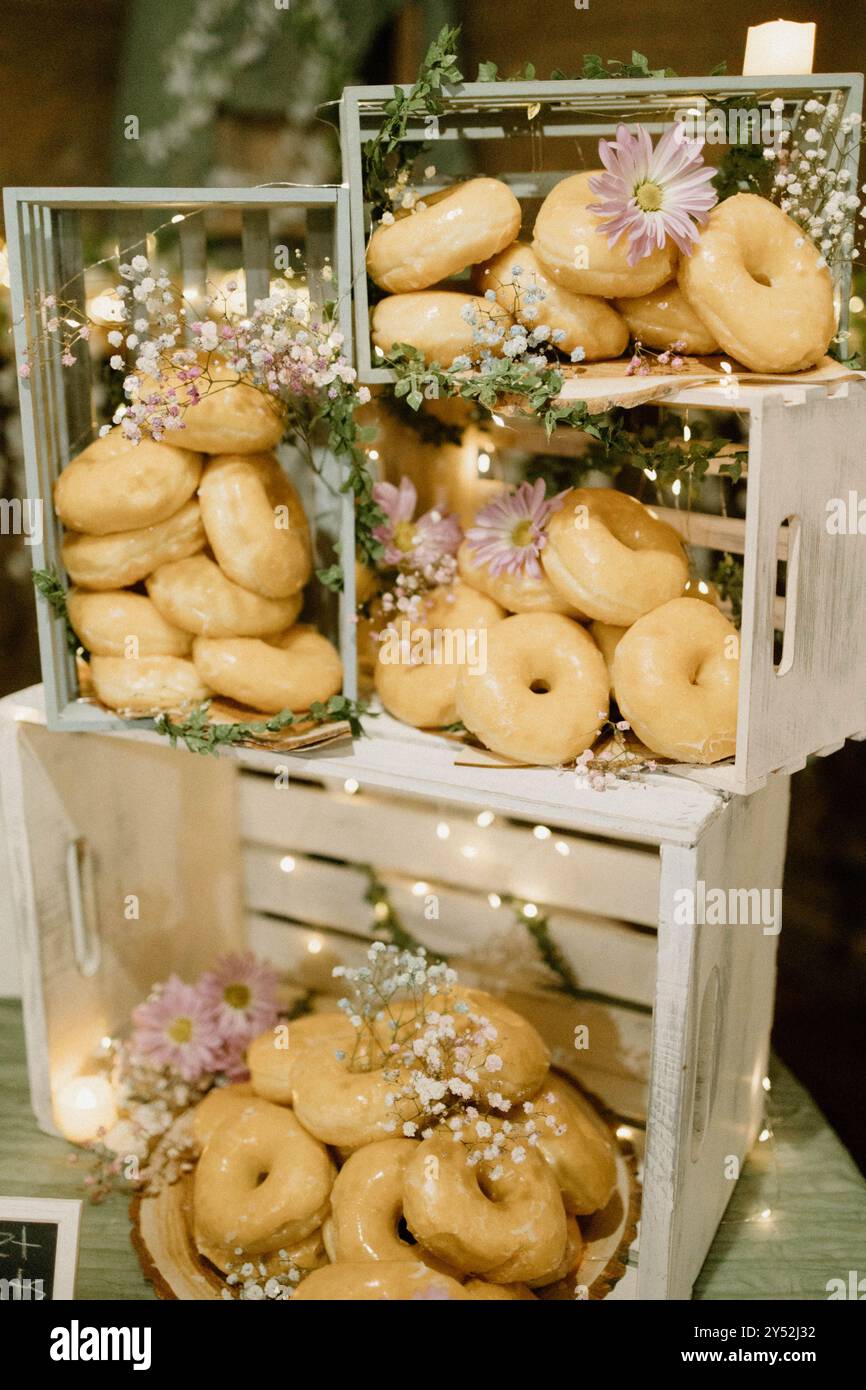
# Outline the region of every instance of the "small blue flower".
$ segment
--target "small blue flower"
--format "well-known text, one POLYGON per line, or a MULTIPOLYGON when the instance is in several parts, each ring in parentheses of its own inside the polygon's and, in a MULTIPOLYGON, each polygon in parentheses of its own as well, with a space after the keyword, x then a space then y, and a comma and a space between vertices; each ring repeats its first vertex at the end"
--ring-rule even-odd
POLYGON ((519 277, 523 272, 523 268, 518 264, 514 264, 511 268, 511 273, 513 277, 519 277))
POLYGON ((582 346, 578 346, 570 353, 570 360, 575 363, 582 362, 585 358, 586 355, 585 350, 582 346))
POLYGON ((485 291, 485 299, 492 302, 496 302, 496 292, 492 288, 485 291))
POLYGON ((558 342, 562 341, 565 336, 565 330, 561 329, 555 329, 552 334, 552 339, 554 342, 558 342))

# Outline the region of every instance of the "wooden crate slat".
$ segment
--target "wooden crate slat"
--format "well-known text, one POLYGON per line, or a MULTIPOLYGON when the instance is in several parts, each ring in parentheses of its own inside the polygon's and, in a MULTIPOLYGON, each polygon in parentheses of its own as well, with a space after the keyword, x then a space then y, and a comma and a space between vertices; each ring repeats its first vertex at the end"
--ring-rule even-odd
MULTIPOLYGON (((363 900, 369 882, 365 873, 354 867, 292 855, 296 866, 289 874, 280 869, 283 851, 247 845, 244 850, 245 900, 248 909, 293 919, 314 926, 330 927, 369 940, 374 926, 371 906, 363 900)), ((429 892, 436 894, 438 918, 425 916, 427 895, 413 892, 414 883, 424 882, 425 861, 420 858, 415 879, 392 874, 381 875, 397 912, 412 935, 430 950, 449 956, 514 951, 520 947, 527 970, 535 969, 539 979, 551 978, 538 967, 538 958, 527 932, 521 930, 508 907, 493 908, 484 891, 459 891, 428 883, 429 892)), ((649 1007, 654 995, 655 937, 610 919, 556 911, 549 917, 550 934, 583 989, 649 1007)))
POLYGON ((471 819, 387 799, 328 792, 300 784, 277 788, 270 779, 242 776, 239 790, 243 839, 254 843, 291 846, 303 852, 374 863, 379 867, 413 875, 422 862, 429 877, 464 888, 497 884, 501 890, 556 906, 606 914, 648 926, 656 922, 659 865, 656 856, 625 847, 571 839, 568 858, 557 854, 552 841, 537 841, 524 830, 497 824, 481 830, 471 819), (452 826, 451 838, 445 842, 436 835, 440 822, 452 826), (463 854, 466 848, 476 851, 471 857, 463 854))
POLYGON ((242 249, 246 291, 247 312, 251 314, 256 300, 266 298, 269 294, 272 266, 272 250, 269 226, 269 215, 267 210, 260 211, 244 210, 242 217, 242 249))

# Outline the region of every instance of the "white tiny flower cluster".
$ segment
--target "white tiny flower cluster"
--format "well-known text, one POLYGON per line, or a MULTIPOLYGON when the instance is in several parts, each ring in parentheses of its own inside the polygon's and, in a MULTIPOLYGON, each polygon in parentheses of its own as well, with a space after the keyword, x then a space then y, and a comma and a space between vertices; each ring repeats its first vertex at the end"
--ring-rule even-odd
POLYGON ((803 112, 808 119, 803 130, 781 130, 776 144, 764 151, 765 157, 776 165, 770 196, 787 215, 800 225, 820 252, 819 264, 833 266, 857 260, 861 253, 856 244, 856 217, 866 217, 863 200, 852 187, 852 173, 843 166, 861 142, 861 117, 857 113, 841 116, 838 102, 813 98, 804 103, 803 112))
MULTIPOLYGON (((494 370, 496 357, 502 356, 531 368, 544 368, 554 358, 565 335, 564 329, 551 329, 548 324, 535 322, 540 313, 540 306, 546 295, 543 289, 538 285, 521 286, 520 279, 524 270, 518 263, 511 267, 510 287, 514 296, 514 312, 506 312, 499 306, 496 289, 489 288, 484 292, 485 307, 481 309, 474 303, 468 303, 461 312, 463 318, 473 329, 473 342, 482 348, 480 366, 482 372, 494 370), (515 316, 519 321, 511 322, 515 316)), ((452 362, 452 369, 467 370, 472 366, 469 356, 460 356, 452 362)), ((570 354, 573 362, 583 361, 585 350, 579 346, 570 354)))

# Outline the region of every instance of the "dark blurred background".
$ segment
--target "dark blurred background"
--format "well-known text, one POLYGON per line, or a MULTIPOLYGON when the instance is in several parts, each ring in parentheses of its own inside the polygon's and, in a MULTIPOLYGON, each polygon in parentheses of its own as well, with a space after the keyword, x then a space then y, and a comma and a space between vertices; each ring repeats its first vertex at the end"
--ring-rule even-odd
MULTIPOLYGON (((494 60, 505 77, 532 60, 540 78, 557 69, 578 72, 584 53, 629 60, 633 48, 684 75, 707 73, 723 60, 732 74, 741 71, 747 27, 775 18, 817 21, 816 71, 864 71, 866 52, 863 0, 728 0, 721 6, 714 0, 590 0, 587 9, 567 0, 292 0, 285 6, 265 0, 3 0, 0 28, 0 185, 251 184, 268 181, 330 182, 340 177, 332 102, 346 81, 411 81, 426 45, 444 23, 462 23, 462 71, 474 78, 479 61, 494 60), (136 115, 141 138, 124 139, 124 120, 136 115)), ((805 1084, 865 1169, 866 1117, 860 1078, 866 1046, 866 845, 863 831, 866 743, 812 764, 794 778, 774 1042, 778 1052, 805 1084)), ((28 551, 4 536, 0 556, 0 694, 39 680, 28 551)), ((0 245, 0 496, 23 495, 3 253, 0 245)))

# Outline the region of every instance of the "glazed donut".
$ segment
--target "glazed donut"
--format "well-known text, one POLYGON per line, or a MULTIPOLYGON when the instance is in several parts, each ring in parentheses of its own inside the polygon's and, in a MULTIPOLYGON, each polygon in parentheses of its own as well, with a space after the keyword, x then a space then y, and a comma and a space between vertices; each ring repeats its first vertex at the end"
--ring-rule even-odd
POLYGON ((203 681, 220 694, 270 715, 288 709, 297 712, 308 710, 315 701, 325 702, 342 688, 343 670, 339 654, 329 641, 312 627, 301 625, 267 638, 219 638, 197 637, 193 645, 193 659, 203 681))
POLYGON ((65 569, 75 584, 92 590, 112 590, 138 583, 159 566, 194 555, 205 547, 206 540, 197 499, 190 499, 180 510, 166 520, 144 528, 102 536, 67 533, 62 541, 61 554, 65 569))
POLYGON ((422 728, 441 728, 456 721, 455 692, 462 657, 472 671, 483 662, 487 630, 504 619, 504 610, 493 599, 463 583, 457 582, 431 591, 420 622, 386 626, 379 641, 375 674, 375 687, 384 708, 395 717, 412 726, 422 728))
POLYGON ((95 592, 73 589, 67 593, 67 610, 72 627, 86 649, 95 655, 116 657, 135 656, 188 656, 192 646, 192 637, 166 621, 150 599, 143 595, 123 589, 95 592), (138 649, 130 650, 130 639, 134 639, 138 649))
POLYGON ((487 595, 510 613, 535 612, 556 612, 578 619, 581 615, 560 596, 543 573, 536 577, 526 574, 517 575, 506 573, 492 574, 488 565, 479 562, 470 542, 465 540, 459 548, 457 556, 459 574, 465 583, 487 595))
POLYGON ((483 1276, 492 1283, 543 1282, 554 1276, 562 1264, 567 1241, 566 1216, 554 1174, 541 1157, 529 1148, 520 1164, 507 1155, 494 1161, 484 1159, 472 1166, 462 1145, 443 1135, 436 1135, 418 1144, 406 1167, 404 1183, 404 1217, 411 1232, 424 1246, 456 1270, 483 1276), (501 1176, 490 1176, 499 1166, 501 1176))
POLYGON ((255 1095, 250 1082, 241 1082, 221 1086, 214 1086, 192 1111, 192 1129, 195 1145, 199 1152, 203 1149, 219 1126, 228 1118, 234 1118, 248 1108, 255 1095))
POLYGON ((171 434, 185 448, 209 454, 255 454, 272 450, 280 440, 286 427, 282 406, 273 396, 243 381, 218 354, 211 352, 199 354, 198 363, 204 373, 193 382, 181 381, 174 372, 166 372, 161 382, 144 376, 138 389, 138 399, 145 401, 152 393, 164 397, 172 391, 177 405, 181 407, 180 427, 171 434), (189 405, 189 392, 194 387, 201 395, 201 399, 189 405))
POLYGON ((526 1018, 487 992, 460 986, 447 998, 443 997, 442 1010, 452 1013, 458 1033, 480 1025, 495 1030, 495 1036, 489 1039, 489 1052, 501 1060, 501 1068, 491 1072, 480 1067, 482 1080, 476 1089, 477 1104, 487 1105, 488 1091, 496 1091, 512 1104, 520 1102, 534 1094, 547 1076, 550 1063, 550 1053, 540 1034, 526 1018), (465 1012, 453 1009, 455 1002, 467 1007, 465 1012))
POLYGON ((335 1170, 326 1149, 304 1130, 290 1110, 254 1098, 241 1113, 227 1118, 216 1129, 203 1150, 195 1173, 193 1205, 196 1240, 225 1251, 238 1246, 250 1254, 270 1252, 304 1240, 320 1226, 327 1212, 335 1170))
POLYGON ((560 331, 564 336, 550 339, 554 347, 567 354, 582 346, 587 361, 615 358, 623 353, 628 343, 628 329, 621 315, 603 299, 586 294, 574 293, 558 284, 548 276, 531 246, 516 242, 477 270, 473 278, 476 289, 482 294, 492 288, 501 307, 529 329, 544 324, 554 333, 560 331), (525 302, 528 289, 539 289, 544 296, 539 302, 525 302))
POLYGON ((366 260, 368 273, 377 285, 392 293, 422 290, 494 255, 514 240, 521 223, 521 206, 507 185, 494 178, 480 177, 447 189, 424 200, 426 205, 423 210, 399 217, 389 225, 379 225, 370 238, 366 260))
POLYGON ((240 587, 227 578, 213 560, 204 555, 195 555, 188 558, 160 565, 146 580, 147 593, 158 609, 168 621, 188 632, 213 638, 269 636, 291 626, 302 606, 302 594, 283 599, 267 598, 240 587))
POLYGON ((570 762, 593 743, 608 710, 608 676, 603 657, 585 630, 567 617, 550 613, 526 613, 507 618, 489 632, 487 640, 487 669, 482 675, 459 670, 455 701, 458 718, 493 752, 528 764, 557 765, 570 762))
POLYGON ((144 656, 137 659, 94 655, 90 661, 90 673, 95 694, 102 704, 114 710, 138 716, 151 716, 161 712, 182 711, 207 699, 213 693, 201 680, 192 662, 182 658, 165 655, 144 656))
POLYGON ((137 446, 130 443, 118 427, 94 441, 64 468, 54 486, 55 511, 69 530, 100 536, 154 525, 174 515, 194 495, 201 474, 202 462, 201 455, 144 438, 137 446))
POLYGON ((204 470, 199 491, 202 520, 210 546, 223 572, 235 583, 265 597, 277 599, 291 597, 309 581, 312 567, 312 549, 307 519, 298 494, 272 454, 230 454, 213 457, 204 470))
POLYGON ((325 1240, 331 1263, 357 1263, 371 1260, 420 1262, 439 1269, 439 1262, 419 1244, 412 1244, 402 1238, 398 1229, 403 1213, 403 1186, 405 1170, 417 1147, 416 1139, 392 1138, 368 1144, 351 1155, 340 1170, 331 1193, 331 1217, 326 1225, 325 1240))
POLYGON ((547 530, 547 543, 541 553, 541 563, 556 591, 592 618, 611 625, 628 626, 646 612, 679 595, 688 576, 688 562, 679 535, 634 498, 610 488, 578 488, 568 493, 561 508, 550 517, 547 530))
POLYGON ((681 352, 702 355, 718 352, 719 344, 700 319, 676 281, 670 282, 641 297, 617 299, 617 308, 625 320, 632 338, 653 349, 668 349, 675 343, 681 344, 681 352))
POLYGON ((614 677, 618 706, 639 739, 657 754, 687 763, 710 764, 735 754, 739 681, 738 632, 721 612, 704 601, 679 597, 646 614, 633 625, 619 643, 614 660, 614 677))
POLYGON ((530 1281, 530 1287, 538 1287, 555 1283, 565 1279, 576 1272, 579 1267, 583 1257, 584 1245, 583 1237, 579 1226, 574 1216, 566 1214, 566 1245, 564 1254, 559 1266, 553 1274, 541 1280, 530 1281))
POLYGON ((209 1245, 201 1237, 196 1237, 196 1249, 212 1264, 224 1273, 233 1273, 240 1276, 244 1265, 252 1262, 255 1275, 262 1278, 285 1275, 293 1268, 304 1271, 312 1271, 328 1264, 328 1259, 323 1240, 323 1227, 318 1227, 300 1242, 282 1246, 277 1250, 257 1254, 250 1259, 249 1254, 240 1246, 225 1249, 209 1245))
MULTIPOLYGON (((387 1069, 350 1070, 350 1063, 359 1041, 355 1028, 342 1016, 332 1033, 320 1038, 308 1038, 292 1069, 292 1104, 297 1117, 309 1133, 325 1143, 349 1152, 388 1137, 395 1115, 392 1096, 399 1088, 402 1069, 396 1065, 387 1069)), ((361 1050, 357 1065, 363 1066, 365 1058, 361 1050)))
POLYGON ((433 1270, 418 1262, 396 1261, 350 1264, 331 1264, 315 1271, 302 1280, 295 1291, 292 1301, 366 1301, 465 1300, 469 1298, 457 1280, 433 1270))
POLYGON ((247 1050, 247 1065, 250 1072, 250 1085, 257 1096, 275 1103, 287 1105, 291 1104, 294 1066, 309 1045, 330 1040, 336 1049, 345 1035, 345 1020, 342 1014, 334 1012, 306 1015, 290 1022, 285 1036, 286 1046, 281 1046, 276 1030, 269 1030, 252 1041, 247 1050))
POLYGON ((536 1297, 525 1284, 494 1284, 478 1279, 470 1279, 462 1287, 471 1299, 482 1301, 535 1301, 536 1297))
POLYGON ((508 328, 514 320, 501 309, 476 296, 448 290, 431 290, 390 296, 376 304, 372 317, 372 339, 375 347, 387 354, 396 344, 405 343, 421 352, 429 364, 435 362, 447 369, 457 357, 465 356, 474 362, 493 347, 475 338, 475 324, 484 327, 494 318, 496 326, 508 328), (462 316, 474 305, 474 323, 462 316))
POLYGON ((545 1082, 538 1103, 544 1119, 538 1125, 538 1149, 553 1170, 567 1213, 586 1215, 604 1208, 609 1201, 616 1185, 616 1170, 613 1144, 607 1129, 594 1110, 577 1089, 553 1074, 545 1082), (549 1119, 554 1120, 554 1127, 545 1122, 549 1119))
POLYGON ((532 247, 547 275, 558 285, 575 293, 610 298, 642 296, 661 286, 675 274, 677 250, 670 237, 663 248, 656 247, 633 266, 628 265, 628 241, 622 235, 613 247, 608 244, 607 222, 588 210, 598 199, 589 186, 589 179, 604 172, 597 170, 572 175, 556 184, 543 203, 536 218, 532 247))
POLYGON ((600 650, 607 666, 610 682, 610 693, 614 695, 613 680, 613 660, 617 646, 622 636, 629 629, 625 627, 594 621, 589 626, 590 633, 600 650))
POLYGON ((819 265, 819 253, 800 227, 767 198, 741 192, 718 204, 710 214, 693 254, 680 262, 679 283, 695 311, 726 352, 753 371, 773 373, 796 371, 813 366, 824 356, 836 330, 832 279, 826 265, 819 265))

